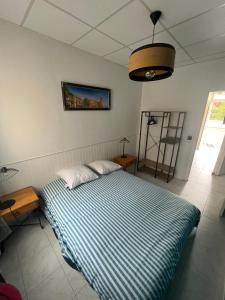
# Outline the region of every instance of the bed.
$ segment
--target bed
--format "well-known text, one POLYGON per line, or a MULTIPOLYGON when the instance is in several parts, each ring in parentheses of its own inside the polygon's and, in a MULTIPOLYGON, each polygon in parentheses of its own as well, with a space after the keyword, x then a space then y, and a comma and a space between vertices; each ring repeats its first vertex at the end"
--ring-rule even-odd
POLYGON ((163 298, 175 274, 175 269, 186 241, 193 228, 198 224, 200 217, 200 211, 194 206, 177 196, 163 189, 121 170, 102 176, 98 179, 82 185, 72 190, 65 189, 65 183, 61 178, 50 183, 42 190, 41 195, 44 202, 44 211, 58 238, 61 248, 62 254, 68 263, 76 269, 82 272, 89 283, 95 290, 101 299, 127 299, 158 300, 163 298))

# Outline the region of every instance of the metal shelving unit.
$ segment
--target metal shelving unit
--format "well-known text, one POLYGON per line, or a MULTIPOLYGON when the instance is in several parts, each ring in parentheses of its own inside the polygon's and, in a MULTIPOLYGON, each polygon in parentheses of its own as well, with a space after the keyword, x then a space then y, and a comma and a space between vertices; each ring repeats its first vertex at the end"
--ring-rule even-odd
POLYGON ((180 146, 182 138, 183 129, 186 113, 177 111, 141 111, 141 119, 139 141, 138 157, 137 166, 138 170, 146 171, 151 174, 155 177, 159 177, 164 179, 168 182, 173 178, 175 173, 180 146), (157 124, 158 134, 154 136, 151 133, 151 129, 155 127, 157 124), (149 137, 151 137, 151 141, 154 145, 149 145, 149 137), (153 151, 155 155, 151 155, 153 151))

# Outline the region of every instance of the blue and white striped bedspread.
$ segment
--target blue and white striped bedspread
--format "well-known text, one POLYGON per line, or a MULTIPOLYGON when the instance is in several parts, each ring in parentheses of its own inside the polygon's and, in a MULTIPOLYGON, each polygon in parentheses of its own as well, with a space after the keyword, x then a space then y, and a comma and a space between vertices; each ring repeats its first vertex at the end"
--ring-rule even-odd
POLYGON ((199 219, 200 213, 197 208, 173 194, 167 191, 123 171, 119 170, 71 190, 64 188, 65 182, 59 179, 46 186, 41 192, 51 219, 51 223, 56 230, 59 237, 63 255, 70 259, 84 275, 90 284, 97 292, 101 299, 112 299, 116 300, 129 299, 155 300, 162 299, 174 276, 176 267, 183 247, 188 236, 199 219))

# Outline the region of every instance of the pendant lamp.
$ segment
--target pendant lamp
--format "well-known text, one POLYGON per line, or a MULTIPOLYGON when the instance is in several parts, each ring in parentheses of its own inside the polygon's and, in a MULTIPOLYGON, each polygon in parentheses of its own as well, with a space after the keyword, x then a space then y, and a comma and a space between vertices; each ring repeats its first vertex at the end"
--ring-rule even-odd
POLYGON ((150 14, 151 20, 154 26, 153 29, 153 34, 152 43, 138 48, 132 52, 129 58, 129 63, 128 67, 129 73, 129 77, 131 80, 144 82, 147 81, 154 81, 164 79, 169 77, 173 74, 174 68, 175 53, 175 49, 172 45, 164 43, 154 43, 155 26, 159 19, 161 15, 161 11, 155 11, 150 14))

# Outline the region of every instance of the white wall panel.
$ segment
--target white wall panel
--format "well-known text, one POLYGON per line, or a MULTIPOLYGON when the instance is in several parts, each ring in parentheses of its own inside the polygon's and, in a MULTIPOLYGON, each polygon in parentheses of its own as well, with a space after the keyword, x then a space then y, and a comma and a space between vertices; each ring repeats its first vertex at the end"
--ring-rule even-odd
MULTIPOLYGON (((48 183, 56 178, 56 172, 61 169, 65 167, 69 167, 74 165, 80 162, 88 163, 94 160, 103 159, 111 159, 115 156, 121 154, 122 146, 119 142, 119 138, 114 140, 79 148, 66 151, 36 158, 30 159, 12 164, 6 166, 16 168, 20 171, 11 178, 4 177, 6 176, 0 174, 0 181, 2 181, 0 185, 0 194, 4 194, 27 186, 33 186, 38 190, 48 183)), ((130 143, 126 145, 126 150, 133 155, 136 151, 136 136, 129 136, 130 143)))

